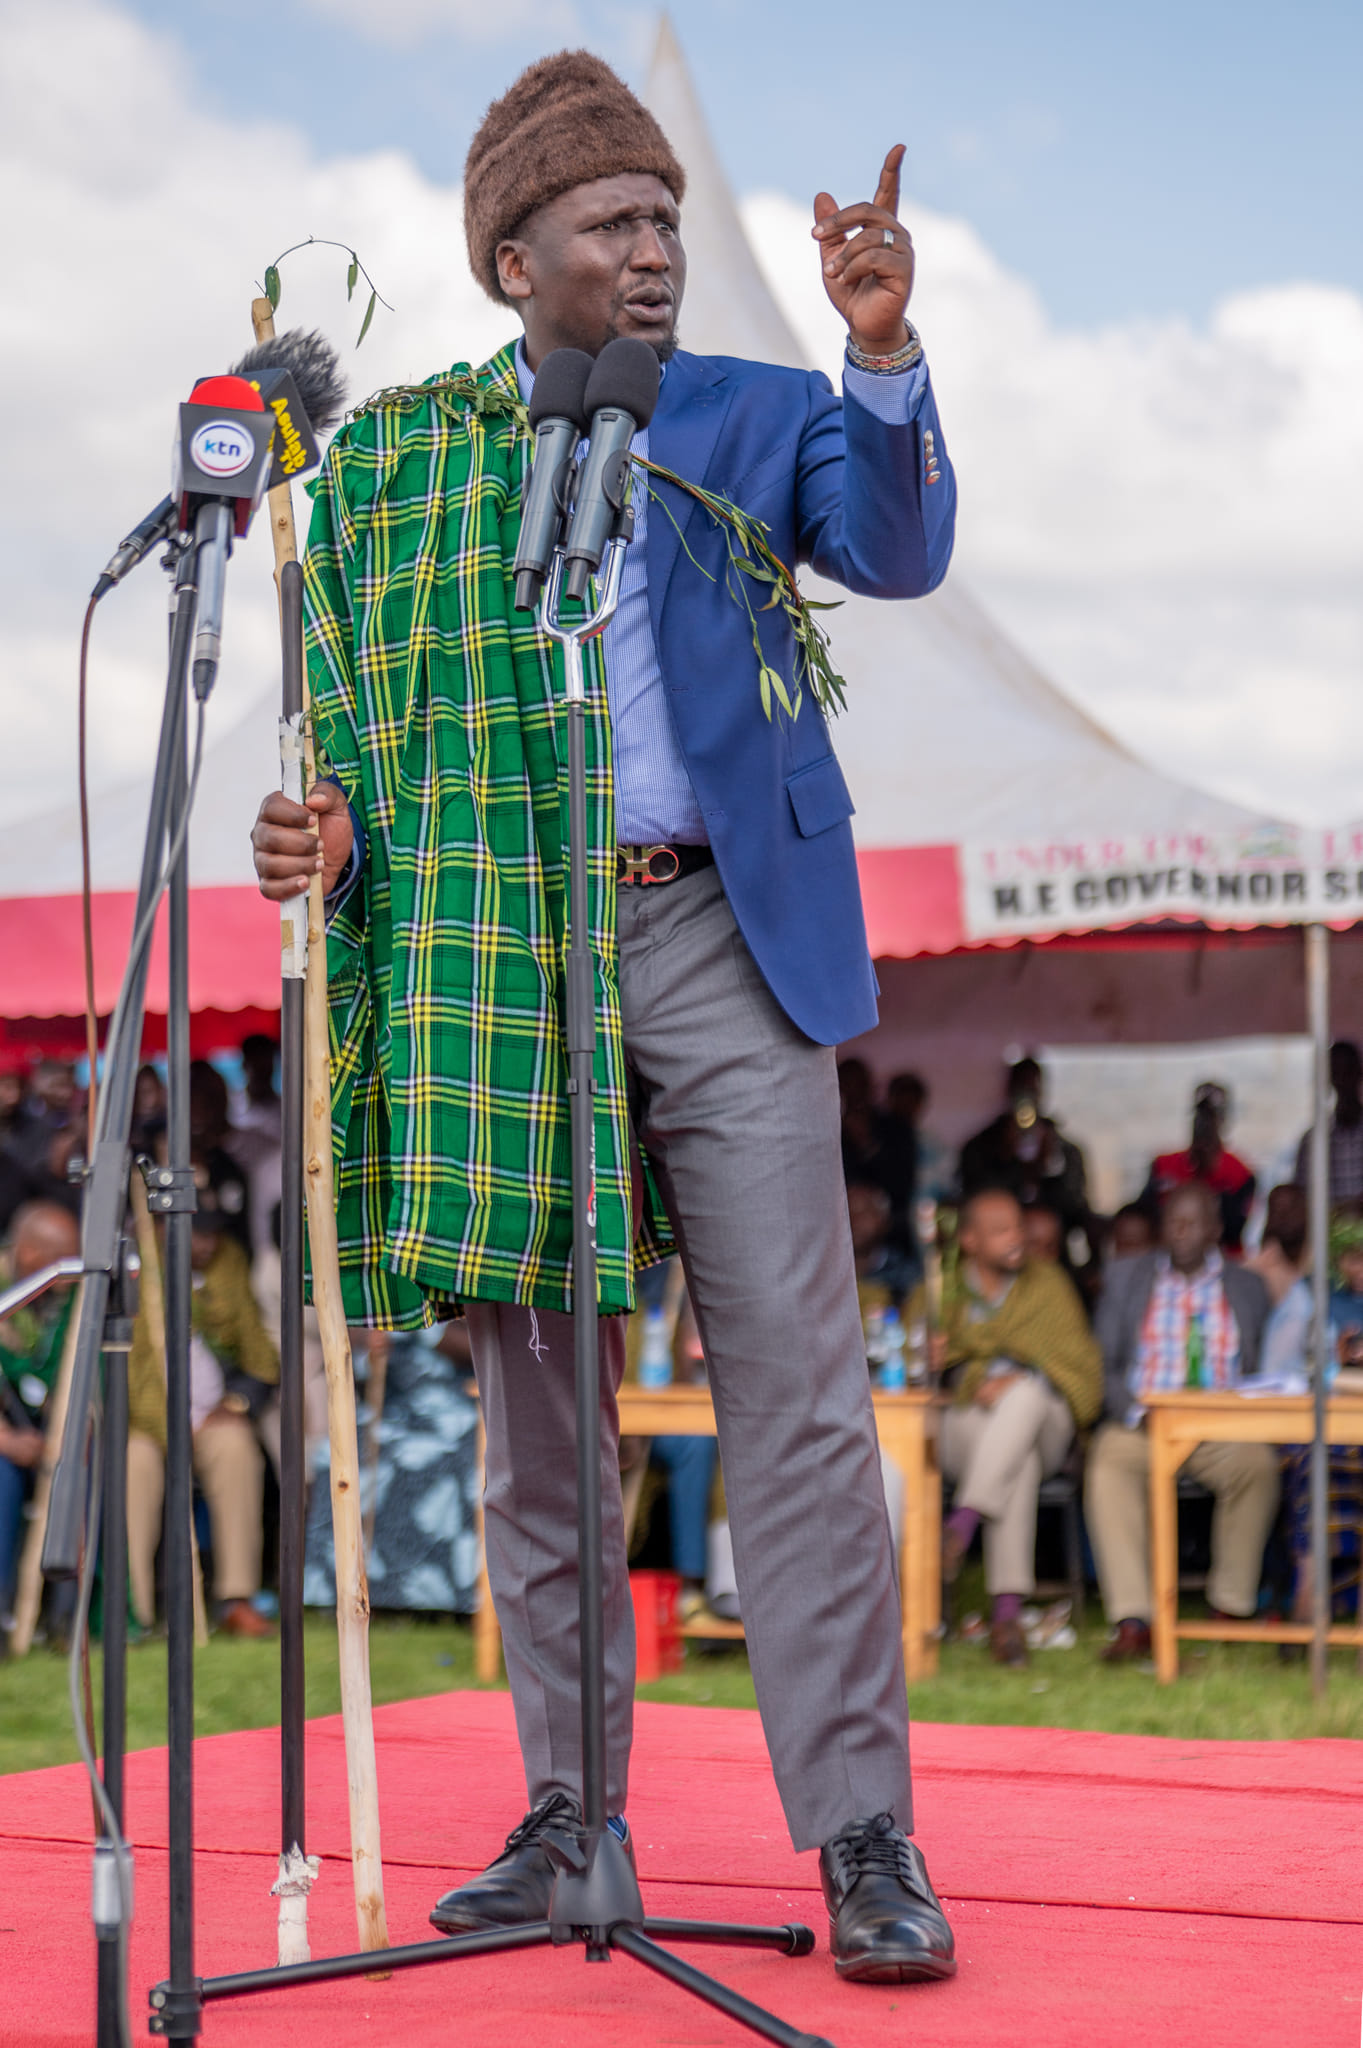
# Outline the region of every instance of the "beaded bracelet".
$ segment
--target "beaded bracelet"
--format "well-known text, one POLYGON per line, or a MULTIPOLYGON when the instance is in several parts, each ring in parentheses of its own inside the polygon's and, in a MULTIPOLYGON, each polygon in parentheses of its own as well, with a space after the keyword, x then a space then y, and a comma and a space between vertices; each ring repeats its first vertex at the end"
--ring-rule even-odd
POLYGON ((871 354, 859 348, 849 337, 846 346, 846 360, 850 366, 873 375, 895 375, 916 367, 923 354, 921 339, 912 324, 906 322, 909 340, 898 350, 890 354, 871 354))

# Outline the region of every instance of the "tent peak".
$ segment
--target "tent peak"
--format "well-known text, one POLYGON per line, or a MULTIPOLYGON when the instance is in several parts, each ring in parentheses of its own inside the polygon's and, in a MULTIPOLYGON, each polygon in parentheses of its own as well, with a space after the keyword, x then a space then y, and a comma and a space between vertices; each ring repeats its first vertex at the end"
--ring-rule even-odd
POLYGON ((766 283, 745 231, 669 15, 661 14, 643 95, 685 168, 688 182, 682 217, 682 235, 688 257, 688 275, 680 323, 686 346, 699 353, 737 356, 800 368, 812 367, 807 354, 766 283))

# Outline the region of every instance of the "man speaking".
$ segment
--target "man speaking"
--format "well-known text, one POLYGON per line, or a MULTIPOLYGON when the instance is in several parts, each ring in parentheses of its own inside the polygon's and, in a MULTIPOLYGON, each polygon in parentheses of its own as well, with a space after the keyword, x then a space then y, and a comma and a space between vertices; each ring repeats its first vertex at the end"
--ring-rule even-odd
POLYGON ((656 412, 635 443, 637 521, 618 610, 588 668, 592 945, 597 967, 596 1180, 602 1353, 609 1803, 624 1842, 633 1694, 633 1631, 618 1477, 616 1404, 635 1267, 678 1245, 709 1364, 751 1668, 793 1845, 819 1848, 836 1968, 852 1980, 910 1981, 954 1972, 953 1936, 913 1843, 906 1698, 892 1539, 884 1502, 841 1171, 835 1046, 877 1020, 845 785, 800 658, 786 610, 745 604, 724 525, 662 469, 764 521, 775 555, 873 597, 921 596, 942 580, 952 548, 955 492, 919 340, 906 318, 915 256, 896 213, 902 146, 889 152, 872 202, 814 201, 814 259, 849 332, 841 402, 822 375, 677 351, 685 174, 653 118, 603 62, 580 51, 537 62, 488 110, 466 160, 464 217, 474 275, 519 317, 525 334, 486 363, 374 401, 335 439, 317 492, 306 561, 311 690, 331 778, 299 806, 271 794, 252 835, 262 892, 284 900, 320 868, 334 909, 329 940, 341 1268, 351 1320, 393 1328, 465 1309, 487 1423, 486 1540, 531 1805, 486 1873, 440 1899, 431 1918, 450 1932, 546 1918, 554 1871, 542 1837, 581 1816, 569 1114, 561 1023, 565 896, 560 654, 512 600, 530 389, 546 354, 642 337, 665 365, 656 412), (794 717, 772 700, 764 666, 784 680, 794 717))

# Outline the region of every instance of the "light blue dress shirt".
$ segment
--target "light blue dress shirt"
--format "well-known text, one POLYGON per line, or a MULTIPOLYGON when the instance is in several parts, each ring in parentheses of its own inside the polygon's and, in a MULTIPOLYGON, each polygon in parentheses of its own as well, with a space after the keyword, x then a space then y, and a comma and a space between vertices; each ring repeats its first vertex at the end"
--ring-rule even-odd
MULTIPOLYGON (((622 844, 708 844, 708 834, 677 737, 652 631, 647 586, 647 550, 650 500, 635 479, 635 534, 626 554, 618 608, 602 639, 613 746, 617 841, 622 844)), ((891 377, 845 368, 843 389, 876 418, 892 425, 908 424, 915 417, 928 378, 923 357, 913 369, 891 377)), ((534 381, 521 341, 514 360, 521 393, 528 402, 534 381)), ((632 452, 647 459, 650 439, 646 428, 632 442, 632 452)))

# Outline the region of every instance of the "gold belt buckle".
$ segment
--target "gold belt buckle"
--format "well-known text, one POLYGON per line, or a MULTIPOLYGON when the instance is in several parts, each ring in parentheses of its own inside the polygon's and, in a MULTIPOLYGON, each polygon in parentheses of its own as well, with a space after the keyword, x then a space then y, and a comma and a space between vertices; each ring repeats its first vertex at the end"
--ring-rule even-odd
POLYGON ((679 874, 681 864, 680 855, 671 846, 660 845, 620 847, 622 865, 618 880, 626 884, 646 886, 651 884, 671 882, 679 874), (652 863, 656 855, 666 855, 674 862, 670 873, 659 875, 653 872, 652 863))

